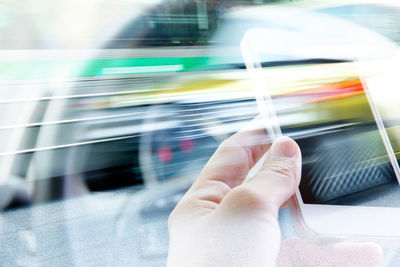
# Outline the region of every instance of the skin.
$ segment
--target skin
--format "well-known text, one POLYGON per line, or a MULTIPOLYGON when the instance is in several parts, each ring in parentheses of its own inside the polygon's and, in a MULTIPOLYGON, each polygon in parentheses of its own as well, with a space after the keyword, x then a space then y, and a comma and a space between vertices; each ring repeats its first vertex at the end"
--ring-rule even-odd
POLYGON ((259 119, 254 119, 247 128, 241 130, 223 142, 208 162, 199 176, 171 214, 169 219, 170 243, 168 266, 318 266, 378 266, 382 258, 382 252, 378 246, 368 243, 341 243, 322 245, 311 244, 299 239, 292 239, 281 242, 281 235, 278 220, 278 211, 295 192, 300 182, 301 170, 301 153, 297 144, 288 137, 281 137, 271 145, 259 119), (266 158, 260 170, 251 178, 246 178, 249 171, 267 151, 266 158))

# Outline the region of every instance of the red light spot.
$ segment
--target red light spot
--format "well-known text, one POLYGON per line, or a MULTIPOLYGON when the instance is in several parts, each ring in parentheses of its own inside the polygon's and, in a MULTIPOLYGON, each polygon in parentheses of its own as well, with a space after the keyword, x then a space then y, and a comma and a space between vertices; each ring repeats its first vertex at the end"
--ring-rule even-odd
POLYGON ((158 154, 158 158, 161 162, 166 163, 171 161, 172 159, 173 154, 171 150, 171 149, 164 147, 160 149, 159 148, 158 154))
POLYGON ((192 152, 194 148, 194 141, 189 139, 185 140, 181 140, 180 143, 180 148, 183 152, 188 153, 192 152))

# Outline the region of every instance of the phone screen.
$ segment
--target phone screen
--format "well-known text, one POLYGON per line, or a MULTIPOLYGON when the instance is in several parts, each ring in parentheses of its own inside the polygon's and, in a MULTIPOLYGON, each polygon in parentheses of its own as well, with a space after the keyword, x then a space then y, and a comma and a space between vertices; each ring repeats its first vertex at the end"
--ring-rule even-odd
MULTIPOLYGON (((347 63, 317 64, 293 68, 291 75, 301 77, 294 82, 291 90, 283 93, 275 92, 272 97, 279 121, 284 135, 289 135, 297 141, 302 151, 303 160, 302 179, 299 187, 302 199, 305 204, 353 205, 360 206, 393 207, 400 207, 399 183, 397 179, 375 119, 364 87, 352 62, 347 63)), ((392 147, 396 147, 396 136, 390 133, 395 131, 388 126, 389 139, 392 147)))

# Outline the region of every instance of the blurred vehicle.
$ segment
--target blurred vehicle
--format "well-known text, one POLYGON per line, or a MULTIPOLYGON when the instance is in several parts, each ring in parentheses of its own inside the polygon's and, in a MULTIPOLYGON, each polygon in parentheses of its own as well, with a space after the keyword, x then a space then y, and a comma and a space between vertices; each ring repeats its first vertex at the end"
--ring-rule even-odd
MULTIPOLYGON (((239 48, 242 37, 248 29, 257 27, 297 31, 301 33, 316 22, 321 25, 320 34, 299 43, 290 43, 283 47, 296 53, 280 54, 262 61, 266 71, 266 79, 274 94, 283 131, 300 141, 318 135, 326 143, 330 142, 329 136, 349 126, 348 119, 356 117, 368 124, 370 120, 362 90, 362 84, 353 66, 355 50, 365 45, 366 36, 378 36, 398 45, 400 33, 398 15, 400 10, 397 5, 370 1, 352 1, 344 4, 336 1, 287 3, 242 8, 249 1, 169 1, 157 2, 146 4, 143 14, 132 8, 126 11, 84 52, 64 54, 65 59, 56 63, 40 60, 31 65, 37 70, 29 78, 52 77, 41 85, 20 83, 30 95, 15 95, 4 99, 8 106, 4 108, 5 112, 18 112, 24 103, 25 118, 4 120, 2 126, 5 130, 15 127, 19 130, 9 139, 4 139, 7 145, 1 152, 4 177, 8 178, 1 207, 7 208, 80 196, 88 196, 92 192, 107 191, 99 202, 90 200, 82 206, 84 210, 97 209, 103 204, 108 213, 100 217, 105 220, 108 214, 115 219, 115 242, 123 248, 123 256, 144 259, 166 257, 166 217, 222 140, 242 127, 259 113, 239 48), (324 22, 335 20, 357 26, 360 32, 352 32, 353 27, 324 31, 324 22), (322 50, 299 50, 310 44, 321 44, 322 50), (126 240, 129 233, 142 243, 138 244, 126 240), (291 19, 278 17, 288 12, 295 12, 291 19), (36 87, 45 88, 38 93, 36 87), (299 19, 310 18, 308 22, 299 19), (13 185, 11 177, 16 177, 13 185), (377 20, 370 19, 373 14, 377 20)), ((81 217, 84 212, 77 214, 73 212, 81 206, 76 199, 68 205, 67 215, 81 217)), ((75 239, 81 231, 78 226, 68 226, 69 239, 75 239)), ((11 71, 0 75, 5 80, 20 77, 11 71)), ((16 62, 13 68, 21 70, 23 64, 16 62)), ((21 211, 15 211, 15 217, 23 216, 21 211)))
MULTIPOLYGON (((56 91, 40 100, 34 109, 37 117, 32 125, 25 129, 23 144, 13 163, 12 173, 33 180, 33 201, 44 201, 48 199, 84 194, 91 190, 106 190, 134 184, 146 184, 187 175, 193 179, 221 140, 233 133, 258 114, 251 87, 248 83, 239 48, 240 40, 247 29, 257 27, 285 29, 291 26, 302 32, 308 24, 295 23, 296 19, 281 21, 278 14, 298 8, 299 18, 310 17, 320 14, 318 18, 336 16, 370 28, 369 15, 377 12, 385 15, 386 27, 394 27, 389 19, 399 10, 385 5, 366 2, 351 4, 297 4, 255 7, 235 10, 224 15, 221 19, 211 5, 204 2, 177 3, 161 4, 149 9, 145 15, 129 20, 129 16, 120 20, 121 24, 113 27, 111 38, 98 46, 98 53, 94 52, 88 56, 94 58, 82 62, 73 72, 80 79, 69 82, 60 81, 56 91), (50 161, 54 164, 42 164, 50 161)), ((317 90, 319 85, 324 95, 314 94, 312 101, 319 104, 298 107, 286 110, 283 125, 284 129, 323 127, 332 122, 332 113, 337 121, 345 121, 349 109, 362 113, 351 100, 347 102, 338 114, 338 107, 328 108, 327 104, 322 104, 326 94, 345 94, 361 86, 358 80, 344 71, 345 62, 354 61, 354 51, 363 43, 364 39, 351 39, 347 30, 341 28, 334 32, 308 40, 308 44, 316 43, 329 44, 325 50, 307 52, 295 59, 280 54, 264 63, 275 75, 269 80, 284 94, 288 93, 287 89, 317 90), (332 72, 331 77, 321 77, 328 80, 318 81, 319 71, 323 74, 324 70, 332 72), (324 87, 338 87, 338 92, 324 92, 324 87), (336 46, 342 48, 335 54, 329 49, 336 46), (312 74, 309 82, 304 80, 308 71, 312 74), (285 77, 289 66, 291 70, 290 77, 285 77)), ((382 26, 373 30, 396 41, 397 36, 382 26)), ((282 101, 283 111, 286 104, 286 99, 282 101)))

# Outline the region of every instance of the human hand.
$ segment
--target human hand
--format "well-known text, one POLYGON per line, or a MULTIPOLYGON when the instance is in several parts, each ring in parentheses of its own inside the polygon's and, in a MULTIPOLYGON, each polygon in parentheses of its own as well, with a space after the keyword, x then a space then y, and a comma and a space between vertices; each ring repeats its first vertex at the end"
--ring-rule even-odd
POLYGON ((285 240, 280 250, 281 236, 277 218, 279 209, 294 193, 299 184, 301 173, 301 154, 298 145, 288 137, 279 138, 271 146, 264 129, 257 118, 246 128, 233 135, 222 143, 206 165, 198 178, 175 208, 169 219, 170 243, 168 266, 274 266, 278 264, 284 266, 296 266, 302 256, 311 254, 309 259, 302 259, 302 263, 308 262, 308 266, 322 266, 315 263, 321 263, 325 266, 371 266, 380 262, 381 252, 376 246, 369 244, 351 244, 347 246, 330 246, 319 249, 300 240, 285 240), (245 179, 249 171, 268 150, 265 160, 261 168, 253 178, 245 179), (329 265, 330 260, 336 265, 329 265), (322 257, 322 262, 317 258, 322 257))

